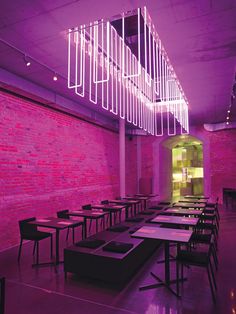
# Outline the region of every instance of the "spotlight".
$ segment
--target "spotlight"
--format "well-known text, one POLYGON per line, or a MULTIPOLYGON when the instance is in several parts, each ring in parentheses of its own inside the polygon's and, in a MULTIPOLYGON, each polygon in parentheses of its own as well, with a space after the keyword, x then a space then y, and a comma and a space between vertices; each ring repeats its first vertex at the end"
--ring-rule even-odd
POLYGON ((28 57, 24 56, 24 61, 26 66, 28 67, 32 64, 31 63, 28 57))
POLYGON ((228 122, 227 120, 226 125, 229 125, 229 121, 228 122))
POLYGON ((229 120, 229 116, 227 116, 227 120, 229 120))
POLYGON ((230 110, 228 110, 227 113, 230 113, 230 110))
POLYGON ((56 81, 58 80, 58 78, 56 74, 56 72, 53 77, 53 80, 56 81))

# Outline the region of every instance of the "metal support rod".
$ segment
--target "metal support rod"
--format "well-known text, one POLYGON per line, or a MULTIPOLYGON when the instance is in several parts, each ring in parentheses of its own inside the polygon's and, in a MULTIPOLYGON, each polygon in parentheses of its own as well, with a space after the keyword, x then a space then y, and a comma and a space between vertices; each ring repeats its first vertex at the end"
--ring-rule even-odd
POLYGON ((119 122, 119 155, 120 173, 120 195, 122 198, 126 196, 125 177, 125 137, 125 121, 124 119, 120 119, 119 122))

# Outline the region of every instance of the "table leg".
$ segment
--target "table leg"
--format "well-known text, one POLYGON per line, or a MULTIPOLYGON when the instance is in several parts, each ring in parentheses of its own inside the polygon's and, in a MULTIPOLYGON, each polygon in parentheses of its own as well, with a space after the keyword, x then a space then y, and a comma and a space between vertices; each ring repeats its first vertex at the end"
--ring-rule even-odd
POLYGON ((148 201, 144 200, 144 210, 148 209, 147 208, 147 202, 148 201))
POLYGON ((56 229, 56 265, 59 264, 59 229, 56 229))
POLYGON ((87 219, 88 218, 84 217, 84 237, 86 240, 87 236, 87 219))
POLYGON ((112 212, 110 210, 109 214, 110 222, 110 228, 112 225, 112 212))
POLYGON ((96 233, 98 233, 98 219, 96 219, 96 233))
POLYGON ((179 297, 178 293, 175 292, 170 286, 170 284, 177 283, 177 279, 179 281, 185 281, 186 279, 187 278, 183 278, 180 280, 179 278, 172 280, 170 280, 170 260, 169 245, 169 241, 165 241, 165 249, 164 247, 165 253, 165 279, 164 281, 162 280, 156 275, 152 272, 151 273, 152 277, 158 282, 156 283, 145 286, 139 288, 139 290, 145 290, 152 289, 164 286, 171 292, 176 296, 179 297))

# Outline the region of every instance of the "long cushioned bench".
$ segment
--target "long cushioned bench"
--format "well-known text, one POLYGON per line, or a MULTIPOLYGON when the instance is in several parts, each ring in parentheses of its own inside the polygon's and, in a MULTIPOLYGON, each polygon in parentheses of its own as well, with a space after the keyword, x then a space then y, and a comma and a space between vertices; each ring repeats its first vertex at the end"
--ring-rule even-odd
POLYGON ((130 234, 143 225, 146 219, 152 217, 157 216, 155 212, 150 215, 146 216, 142 214, 138 215, 139 221, 127 221, 113 228, 108 229, 88 238, 88 244, 83 241, 65 249, 64 252, 64 271, 66 276, 68 272, 108 282, 119 284, 123 284, 134 275, 143 264, 154 252, 160 244, 160 241, 148 240, 144 240, 131 238, 130 234), (127 252, 113 252, 117 247, 117 251, 127 250, 127 252))

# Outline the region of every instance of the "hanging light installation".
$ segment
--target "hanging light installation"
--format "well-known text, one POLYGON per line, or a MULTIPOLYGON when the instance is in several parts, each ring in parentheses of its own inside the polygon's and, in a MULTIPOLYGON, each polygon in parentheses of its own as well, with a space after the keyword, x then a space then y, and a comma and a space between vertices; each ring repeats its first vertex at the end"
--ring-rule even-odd
POLYGON ((76 94, 87 99, 95 105, 101 105, 103 109, 112 113, 153 135, 160 136, 164 134, 165 120, 168 135, 175 135, 179 126, 181 134, 189 133, 188 114, 188 102, 177 77, 145 6, 144 7, 122 15, 112 21, 102 20, 93 22, 88 25, 82 25, 68 30, 68 88, 73 89, 76 94))

